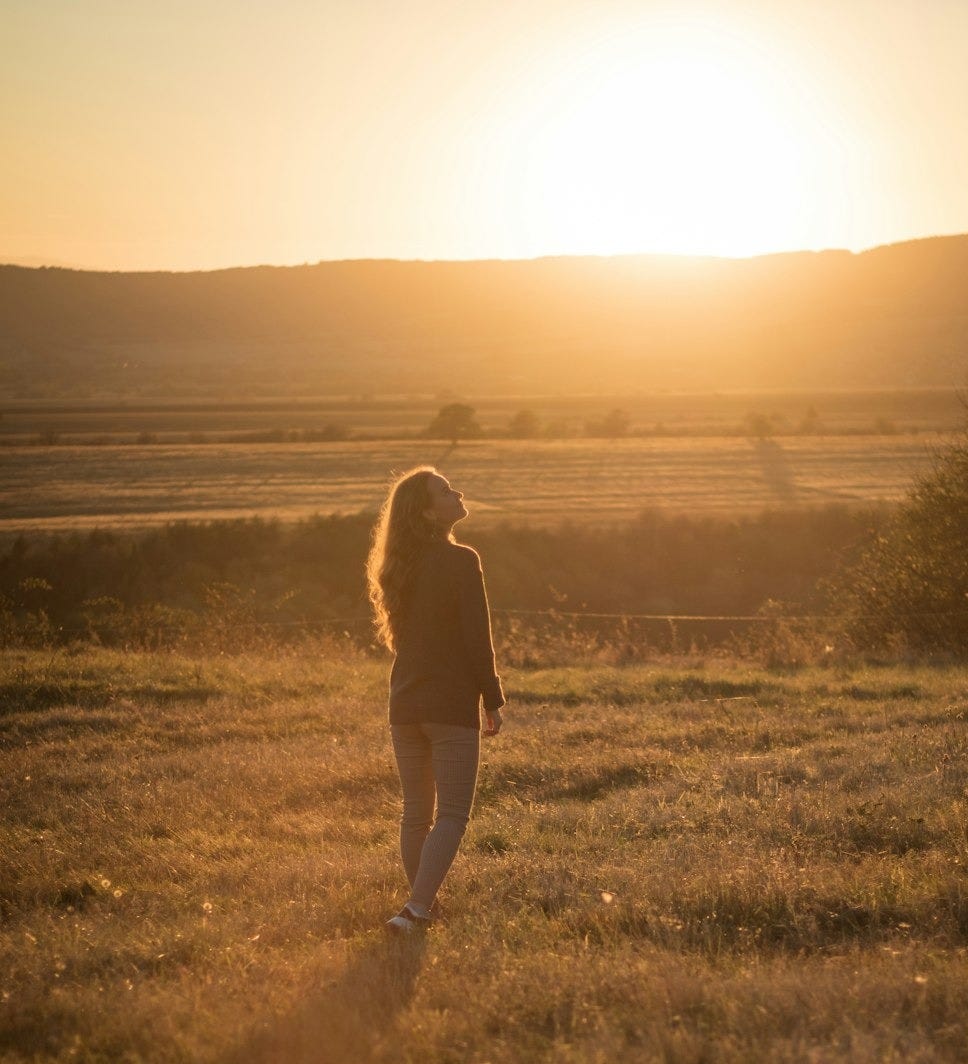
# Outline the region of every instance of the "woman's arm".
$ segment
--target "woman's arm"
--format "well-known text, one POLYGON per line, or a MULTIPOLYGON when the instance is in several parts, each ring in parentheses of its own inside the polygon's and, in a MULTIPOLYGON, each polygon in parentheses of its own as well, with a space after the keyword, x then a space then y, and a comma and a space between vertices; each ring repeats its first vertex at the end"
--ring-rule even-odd
POLYGON ((500 679, 496 671, 488 604, 481 565, 476 552, 466 547, 461 547, 458 589, 462 633, 473 673, 483 697, 485 711, 491 713, 501 708, 506 702, 500 679))

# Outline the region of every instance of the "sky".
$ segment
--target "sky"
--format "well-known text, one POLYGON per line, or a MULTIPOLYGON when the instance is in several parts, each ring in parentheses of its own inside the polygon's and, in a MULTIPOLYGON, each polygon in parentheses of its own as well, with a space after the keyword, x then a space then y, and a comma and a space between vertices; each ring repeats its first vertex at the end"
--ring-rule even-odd
POLYGON ((0 261, 112 270, 187 270, 356 258, 447 259, 528 258, 546 255, 660 253, 739 256, 822 248, 862 248, 968 229, 968 0, 366 0, 0 0, 0 261))

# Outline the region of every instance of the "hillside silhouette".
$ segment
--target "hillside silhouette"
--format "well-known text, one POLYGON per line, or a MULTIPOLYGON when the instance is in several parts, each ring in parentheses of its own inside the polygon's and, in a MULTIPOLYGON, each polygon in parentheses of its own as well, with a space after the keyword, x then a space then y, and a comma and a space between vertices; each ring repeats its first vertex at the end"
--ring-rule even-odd
POLYGON ((514 261, 442 262, 362 260, 182 273, 114 273, 0 265, 0 400, 234 399, 373 394, 511 394, 670 389, 963 387, 968 376, 968 235, 891 244, 858 254, 842 251, 780 254, 741 260, 663 256, 569 257, 514 261))

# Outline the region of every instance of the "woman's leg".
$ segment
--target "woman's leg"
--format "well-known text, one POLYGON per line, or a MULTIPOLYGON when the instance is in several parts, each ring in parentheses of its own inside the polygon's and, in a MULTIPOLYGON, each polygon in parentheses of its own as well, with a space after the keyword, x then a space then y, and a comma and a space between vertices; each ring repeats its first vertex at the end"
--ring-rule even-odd
POLYGON ((431 744, 433 780, 436 786, 437 807, 434 825, 424 841, 418 868, 412 884, 411 899, 415 911, 422 915, 428 914, 444 879, 455 857, 469 819, 477 781, 480 746, 480 733, 478 729, 450 725, 426 723, 420 726, 431 744))
POLYGON ((412 890, 417 873, 425 841, 430 831, 434 813, 435 793, 431 743, 419 724, 391 725, 391 737, 403 793, 403 810, 400 825, 400 846, 403 865, 412 890))

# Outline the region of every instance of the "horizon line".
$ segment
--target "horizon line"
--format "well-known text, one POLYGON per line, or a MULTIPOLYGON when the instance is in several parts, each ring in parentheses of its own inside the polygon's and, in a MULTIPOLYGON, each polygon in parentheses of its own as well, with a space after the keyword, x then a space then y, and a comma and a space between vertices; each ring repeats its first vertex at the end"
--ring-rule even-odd
POLYGON ((38 256, 28 256, 23 260, 0 261, 0 268, 7 267, 34 270, 55 270, 67 272, 108 274, 207 274, 253 269, 297 269, 327 265, 362 263, 386 263, 430 265, 513 263, 530 263, 565 260, 667 259, 698 261, 736 262, 801 255, 844 254, 856 256, 885 248, 932 241, 968 238, 968 232, 938 234, 894 240, 857 249, 839 247, 807 248, 774 251, 743 255, 695 254, 674 252, 556 253, 529 256, 436 258, 379 256, 364 256, 285 263, 253 263, 238 265, 176 269, 172 268, 143 268, 131 269, 78 266, 50 263, 36 263, 38 256))

